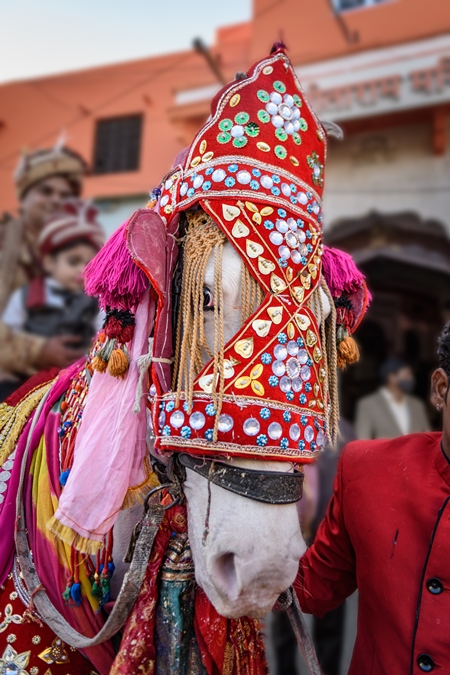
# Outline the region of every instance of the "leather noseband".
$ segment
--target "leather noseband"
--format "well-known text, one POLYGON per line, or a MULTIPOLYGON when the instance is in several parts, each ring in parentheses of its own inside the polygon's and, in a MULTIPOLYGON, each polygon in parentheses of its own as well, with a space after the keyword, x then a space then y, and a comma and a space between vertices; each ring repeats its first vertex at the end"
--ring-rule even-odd
POLYGON ((198 457, 184 453, 176 455, 182 467, 191 469, 214 484, 239 495, 257 501, 272 504, 289 504, 297 502, 302 498, 304 475, 301 471, 287 472, 263 471, 255 470, 229 465, 222 462, 203 457, 198 457))

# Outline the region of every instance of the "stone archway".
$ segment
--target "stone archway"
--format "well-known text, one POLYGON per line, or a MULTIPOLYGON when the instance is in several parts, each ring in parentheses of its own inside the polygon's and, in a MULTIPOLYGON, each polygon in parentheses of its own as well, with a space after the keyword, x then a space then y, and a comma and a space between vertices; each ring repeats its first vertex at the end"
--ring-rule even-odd
POLYGON ((436 364, 436 340, 445 322, 450 319, 450 239, 444 226, 435 220, 424 220, 414 213, 382 214, 375 211, 361 218, 340 220, 325 233, 326 244, 348 251, 365 274, 374 298, 365 320, 358 331, 357 339, 361 346, 362 358, 359 364, 351 368, 343 375, 341 385, 342 414, 352 421, 357 400, 379 386, 378 374, 380 365, 386 357, 394 355, 407 359, 414 368, 417 378, 417 395, 427 401, 430 373, 436 364))

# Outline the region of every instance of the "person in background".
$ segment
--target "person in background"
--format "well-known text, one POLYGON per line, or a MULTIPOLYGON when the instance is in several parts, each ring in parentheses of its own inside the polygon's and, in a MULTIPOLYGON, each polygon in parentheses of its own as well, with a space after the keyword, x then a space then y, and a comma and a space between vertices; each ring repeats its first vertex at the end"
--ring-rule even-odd
POLYGON ((358 588, 359 594, 358 629, 349 675, 376 675, 438 673, 445 675, 450 673, 449 611, 450 607, 450 580, 448 563, 450 551, 450 322, 440 336, 438 350, 438 367, 431 375, 431 404, 443 415, 442 432, 413 434, 391 439, 353 441, 345 447, 340 457, 333 496, 313 544, 300 560, 298 577, 294 585, 302 610, 319 616, 339 605, 358 588))
MULTIPOLYGON (((16 219, 6 214, 0 221, 0 316, 3 312, 12 292, 43 273, 38 253, 37 241, 45 221, 59 210, 66 201, 80 195, 86 167, 84 160, 74 151, 59 145, 53 148, 23 155, 15 174, 15 181, 19 205, 19 215, 16 219)), ((48 338, 20 331, 15 331, 0 320, 0 399, 2 400, 17 387, 17 378, 11 374, 11 364, 14 364, 14 371, 22 376, 28 376, 39 370, 54 366, 62 368, 82 356, 83 350, 74 346, 74 336, 56 336, 48 338)))
POLYGON ((362 399, 357 406, 355 425, 356 438, 363 439, 394 438, 398 436, 414 433, 429 431, 430 427, 424 403, 419 399, 411 395, 415 385, 414 375, 411 368, 406 362, 396 358, 391 358, 383 364, 380 372, 382 387, 376 392, 362 399))
POLYGON ((47 338, 59 335, 73 335, 78 345, 85 350, 89 349, 94 335, 100 327, 101 319, 96 298, 88 297, 84 292, 84 284, 83 273, 86 266, 100 249, 104 242, 103 230, 96 220, 97 210, 89 204, 80 201, 72 203, 67 202, 62 211, 49 220, 40 233, 38 243, 44 273, 36 277, 29 283, 16 290, 12 295, 2 316, 3 323, 15 331, 22 331, 47 338))

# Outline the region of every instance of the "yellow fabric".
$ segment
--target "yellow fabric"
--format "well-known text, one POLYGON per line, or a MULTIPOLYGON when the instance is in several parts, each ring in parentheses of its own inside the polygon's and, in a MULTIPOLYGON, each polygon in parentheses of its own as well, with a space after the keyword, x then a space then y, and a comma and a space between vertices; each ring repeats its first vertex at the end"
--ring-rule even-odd
MULTIPOLYGON (((46 524, 47 529, 59 540, 70 548, 72 546, 82 553, 92 555, 97 554, 104 546, 103 542, 90 539, 81 535, 68 526, 64 525, 52 514, 46 524)), ((55 513, 57 509, 55 506, 55 513)))
POLYGON ((129 488, 126 494, 122 507, 122 509, 130 508, 133 506, 144 503, 144 501, 150 490, 156 487, 160 484, 156 474, 152 471, 148 462, 146 461, 147 475, 144 481, 138 485, 129 488))
MULTIPOLYGON (((41 533, 50 543, 53 550, 57 556, 60 565, 69 576, 70 565, 71 545, 56 537, 54 533, 48 529, 47 523, 52 518, 58 507, 58 499, 50 490, 45 441, 43 436, 33 456, 30 472, 33 477, 32 490, 32 496, 36 511, 36 525, 41 533)), ((83 592, 87 597, 94 612, 98 610, 99 604, 96 598, 92 595, 90 582, 87 577, 84 566, 79 557, 79 570, 80 582, 83 592)))

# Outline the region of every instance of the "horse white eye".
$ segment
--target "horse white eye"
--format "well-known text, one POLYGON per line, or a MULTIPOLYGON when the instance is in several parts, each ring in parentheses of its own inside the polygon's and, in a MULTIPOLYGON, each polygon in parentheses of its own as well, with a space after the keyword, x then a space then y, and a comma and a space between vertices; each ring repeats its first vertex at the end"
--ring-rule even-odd
POLYGON ((213 295, 210 289, 206 286, 204 286, 203 289, 203 307, 204 311, 213 311, 214 309, 214 300, 213 295))

